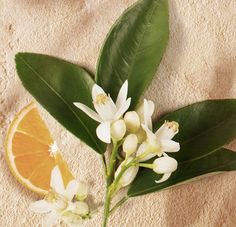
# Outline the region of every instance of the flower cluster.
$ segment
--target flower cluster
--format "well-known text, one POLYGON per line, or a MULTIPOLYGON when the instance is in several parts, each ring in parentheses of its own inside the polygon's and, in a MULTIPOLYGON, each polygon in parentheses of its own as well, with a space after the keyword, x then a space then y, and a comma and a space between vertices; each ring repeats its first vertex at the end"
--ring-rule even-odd
MULTIPOLYGON (((144 99, 143 103, 134 111, 128 111, 131 102, 131 98, 127 98, 128 92, 128 81, 125 81, 118 94, 116 102, 113 102, 110 96, 106 94, 102 88, 96 84, 92 87, 92 95, 94 107, 96 112, 81 103, 74 103, 79 109, 83 111, 89 116, 100 123, 96 131, 98 138, 108 144, 112 142, 114 147, 119 147, 116 150, 120 149, 123 155, 123 160, 116 170, 115 175, 114 185, 116 185, 116 189, 122 187, 129 185, 135 178, 140 167, 150 168, 158 174, 164 175, 155 183, 160 183, 167 180, 177 168, 177 161, 173 158, 168 156, 166 153, 179 151, 180 147, 179 143, 172 140, 174 136, 178 133, 179 124, 173 121, 172 122, 166 121, 154 134, 152 126, 152 117, 154 110, 154 102, 144 99), (155 157, 158 157, 151 163, 145 162, 155 157)), ((120 156, 118 152, 116 155, 120 156)))
POLYGON ((87 204, 84 200, 86 199, 88 190, 87 185, 81 182, 77 182, 76 180, 69 181, 65 189, 61 173, 57 165, 52 171, 50 184, 51 190, 46 197, 42 200, 37 201, 31 204, 30 208, 33 212, 40 213, 48 213, 45 217, 42 222, 42 227, 50 227, 57 224, 62 220, 63 221, 70 226, 82 226, 84 219, 90 218, 91 212, 90 214, 89 208, 87 204))

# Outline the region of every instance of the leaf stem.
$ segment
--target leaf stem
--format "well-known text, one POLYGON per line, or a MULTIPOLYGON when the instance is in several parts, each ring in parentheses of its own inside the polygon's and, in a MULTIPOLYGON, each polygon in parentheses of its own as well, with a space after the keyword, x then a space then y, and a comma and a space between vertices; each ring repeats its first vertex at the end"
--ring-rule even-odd
POLYGON ((116 211, 117 207, 118 208, 126 202, 129 198, 130 197, 126 196, 124 197, 116 203, 110 211, 109 214, 109 216, 116 211))

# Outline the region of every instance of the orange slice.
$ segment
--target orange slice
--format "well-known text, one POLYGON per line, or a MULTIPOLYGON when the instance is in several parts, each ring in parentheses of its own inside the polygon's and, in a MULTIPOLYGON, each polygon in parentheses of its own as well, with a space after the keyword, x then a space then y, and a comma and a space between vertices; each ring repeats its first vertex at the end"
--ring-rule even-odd
POLYGON ((48 129, 37 111, 36 105, 33 101, 19 112, 11 124, 7 134, 6 143, 6 159, 13 174, 19 182, 29 189, 43 195, 47 194, 50 188, 50 184, 51 172, 55 165, 59 165, 63 179, 65 187, 68 182, 74 178, 69 170, 58 149, 55 142, 52 138, 48 129))

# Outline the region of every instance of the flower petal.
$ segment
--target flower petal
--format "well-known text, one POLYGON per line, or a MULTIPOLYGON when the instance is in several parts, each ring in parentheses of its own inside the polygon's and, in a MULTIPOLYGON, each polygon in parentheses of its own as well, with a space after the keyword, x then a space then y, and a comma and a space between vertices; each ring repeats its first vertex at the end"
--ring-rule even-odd
POLYGON ((111 142, 111 138, 110 127, 111 123, 109 122, 103 122, 97 127, 96 131, 98 138, 102 141, 106 143, 110 143, 111 142))
POLYGON ((50 204, 51 203, 46 202, 48 201, 43 200, 39 200, 39 201, 34 202, 30 204, 29 209, 34 212, 37 213, 47 213, 52 210, 52 208, 50 204))
POLYGON ((144 99, 144 123, 151 131, 152 129, 152 118, 151 118, 154 111, 154 103, 152 101, 144 99))
POLYGON ((60 170, 58 166, 55 166, 52 171, 51 173, 51 177, 50 184, 51 188, 56 192, 61 195, 64 195, 65 193, 65 189, 63 181, 60 170))
POLYGON ((164 140, 160 140, 161 148, 162 152, 178 152, 180 149, 180 145, 179 143, 172 140, 166 140, 162 139, 164 140))
POLYGON ((166 173, 168 174, 164 174, 161 179, 155 181, 155 183, 161 183, 169 179, 171 175, 171 173, 166 173))
POLYGON ((94 111, 85 105, 81 103, 77 102, 75 102, 74 105, 84 112, 86 114, 91 118, 98 122, 101 122, 102 120, 100 116, 94 111))
MULTIPOLYGON (((140 156, 146 152, 147 150, 148 145, 147 144, 146 142, 145 142, 141 144, 138 149, 136 155, 136 157, 140 156)), ((143 157, 139 159, 139 162, 143 162, 148 160, 156 156, 156 154, 154 153, 149 153, 143 157)))
POLYGON ((131 103, 131 98, 128 98, 118 110, 116 113, 114 118, 117 119, 119 119, 128 109, 131 103))
POLYGON ((155 135, 156 133, 157 138, 161 140, 162 139, 171 140, 178 132, 178 123, 171 121, 173 122, 169 122, 167 121, 156 131, 155 135))
POLYGON ((93 101, 95 101, 97 96, 97 95, 102 94, 106 95, 105 91, 98 85, 96 84, 94 84, 92 88, 92 97, 93 101))
POLYGON ((76 194, 78 190, 79 186, 78 182, 75 180, 70 181, 67 185, 65 195, 68 200, 71 201, 76 194))
POLYGON ((121 108, 121 107, 126 100, 127 99, 128 89, 128 80, 126 80, 123 84, 121 88, 120 89, 119 93, 117 97, 116 102, 117 109, 121 108))
POLYGON ((59 213, 55 212, 57 211, 53 211, 51 212, 45 216, 45 217, 42 221, 42 227, 52 227, 54 225, 58 224, 59 219, 60 217, 59 213))
POLYGON ((104 104, 96 104, 95 102, 94 106, 96 110, 100 116, 103 121, 113 121, 114 119, 115 114, 117 111, 116 107, 111 98, 109 97, 108 96, 108 101, 104 104))

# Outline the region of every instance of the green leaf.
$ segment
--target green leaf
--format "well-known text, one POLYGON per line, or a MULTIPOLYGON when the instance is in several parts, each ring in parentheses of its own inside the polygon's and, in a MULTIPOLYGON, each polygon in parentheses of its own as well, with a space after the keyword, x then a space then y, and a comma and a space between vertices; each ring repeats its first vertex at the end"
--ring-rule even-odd
POLYGON ((179 133, 175 136, 174 140, 180 143, 181 150, 174 154, 172 152, 171 156, 175 158, 179 161, 183 161, 191 159, 197 157, 207 155, 208 153, 218 149, 222 147, 226 144, 232 141, 236 136, 236 99, 227 99, 223 100, 210 100, 197 103, 188 106, 180 109, 169 114, 160 119, 154 126, 154 132, 163 124, 165 120, 173 121, 177 121, 179 124, 179 133))
POLYGON ((125 11, 112 28, 106 40, 101 52, 97 67, 96 82, 103 87, 106 92, 110 94, 113 99, 116 98, 119 90, 124 81, 128 79, 129 83, 129 90, 128 94, 132 99, 132 108, 138 103, 140 97, 150 83, 154 75, 161 60, 167 44, 169 34, 168 21, 168 0, 141 0, 125 11))
POLYGON ((49 56, 39 54, 27 53, 18 53, 15 58, 17 71, 20 78, 24 86, 47 111, 67 129, 76 136, 96 151, 100 153, 105 152, 105 145, 99 141, 96 135, 96 131, 97 123, 91 119, 81 111, 73 105, 73 102, 81 102, 91 107, 92 109, 91 87, 93 86, 94 82, 88 73, 77 65, 49 56))
POLYGON ((145 170, 140 171, 135 182, 130 186, 129 195, 133 196, 147 193, 157 191, 178 183, 206 173, 212 172, 212 168, 215 171, 236 169, 236 153, 223 152, 225 149, 215 152, 231 141, 236 137, 236 99, 227 99, 225 100, 210 100, 196 103, 180 109, 164 116, 154 125, 154 132, 167 120, 170 121, 176 121, 180 124, 179 132, 174 140, 180 142, 180 152, 167 154, 174 158, 179 162, 178 170, 173 174, 169 180, 159 185, 155 185, 154 180, 156 180, 158 175, 156 175, 153 171, 145 170), (220 169, 222 165, 224 169, 220 169))
POLYGON ((157 185, 154 181, 159 179, 160 175, 155 174, 152 170, 143 169, 140 171, 138 176, 133 183, 130 188, 128 192, 128 196, 132 197, 142 195, 153 192, 159 191, 175 186, 192 181, 197 180, 201 177, 203 177, 215 174, 222 172, 236 170, 236 152, 235 152, 222 148, 213 153, 208 154, 207 156, 196 159, 185 161, 179 163, 177 171, 174 172, 168 180, 157 185))

